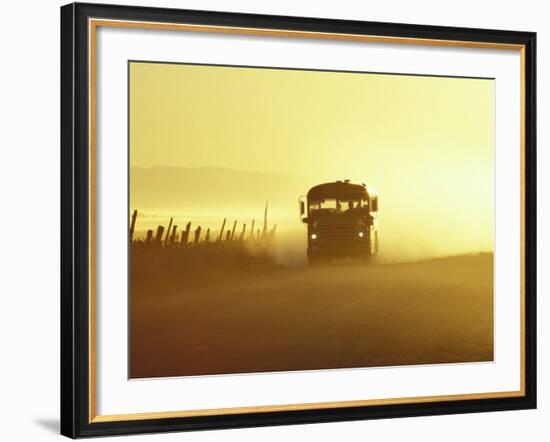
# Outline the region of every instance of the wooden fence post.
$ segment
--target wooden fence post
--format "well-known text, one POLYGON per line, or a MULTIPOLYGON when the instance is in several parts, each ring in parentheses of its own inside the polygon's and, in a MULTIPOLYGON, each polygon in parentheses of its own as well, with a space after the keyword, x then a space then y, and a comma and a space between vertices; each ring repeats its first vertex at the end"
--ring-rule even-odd
POLYGON ((168 243, 171 231, 171 227, 173 222, 173 217, 170 218, 170 219, 168 228, 166 234, 164 242, 166 246, 168 243))
POLYGON ((230 239, 233 240, 234 238, 234 236, 237 224, 237 220, 235 220, 233 226, 231 233, 230 239))
POLYGON ((268 207, 268 203, 266 200, 266 203, 264 213, 264 221, 263 225, 262 236, 265 236, 267 233, 267 226, 268 222, 267 221, 268 207))
POLYGON ((200 238, 201 230, 201 226, 198 226, 194 233, 194 242, 197 243, 199 242, 200 238))
POLYGON ((209 242, 210 238, 210 228, 208 228, 206 234, 205 240, 203 241, 208 242, 209 242))
POLYGON ((252 220, 251 226, 250 237, 252 240, 254 235, 254 230, 255 220, 252 220))
POLYGON ((224 218, 220 232, 219 236, 218 241, 222 241, 223 237, 224 230, 226 222, 226 218, 224 218))
POLYGON ((150 245, 152 243, 153 239, 153 230, 149 229, 148 231, 147 229, 147 234, 145 243, 148 245, 150 245))
POLYGON ((176 240, 177 230, 177 225, 174 225, 172 231, 172 233, 170 239, 170 245, 172 245, 174 244, 176 240))
POLYGON ((189 235, 191 227, 191 222, 188 222, 186 226, 186 227, 185 231, 182 232, 181 243, 181 245, 187 245, 189 240, 189 235))
POLYGON ((132 244, 133 240, 134 232, 136 221, 137 216, 138 212, 137 210, 134 210, 131 218, 130 233, 130 244, 132 244))
POLYGON ((239 239, 240 241, 244 240, 246 231, 246 224, 243 224, 243 226, 239 239))
POLYGON ((161 225, 160 224, 157 228, 157 230, 155 240, 155 244, 157 245, 161 245, 162 243, 162 238, 164 230, 164 227, 161 225))
POLYGON ((231 235, 231 231, 229 230, 227 230, 225 240, 228 241, 230 240, 231 235))

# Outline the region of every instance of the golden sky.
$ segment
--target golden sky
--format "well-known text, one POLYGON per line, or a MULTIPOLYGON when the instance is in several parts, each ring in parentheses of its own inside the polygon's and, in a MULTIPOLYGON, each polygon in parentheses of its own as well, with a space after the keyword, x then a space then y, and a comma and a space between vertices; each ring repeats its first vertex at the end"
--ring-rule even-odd
MULTIPOLYGON (((466 240, 469 249, 493 250, 493 230, 494 80, 472 79, 246 68, 131 62, 130 67, 130 165, 134 167, 172 166, 193 167, 220 167, 259 172, 322 176, 332 180, 348 178, 355 182, 365 182, 375 187, 380 195, 381 221, 384 229, 392 231, 393 244, 418 236, 437 243, 442 238, 460 248, 466 240)), ((295 199, 288 203, 294 211, 295 199)))

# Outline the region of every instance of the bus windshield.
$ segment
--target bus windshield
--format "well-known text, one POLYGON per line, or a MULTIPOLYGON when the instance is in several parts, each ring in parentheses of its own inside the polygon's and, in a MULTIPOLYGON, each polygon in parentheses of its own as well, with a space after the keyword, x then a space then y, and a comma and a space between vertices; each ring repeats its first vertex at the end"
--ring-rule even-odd
POLYGON ((363 207, 367 207, 367 201, 363 201, 359 199, 338 199, 328 198, 322 200, 314 201, 310 201, 309 206, 309 211, 312 212, 339 213, 343 213, 359 208, 363 207))

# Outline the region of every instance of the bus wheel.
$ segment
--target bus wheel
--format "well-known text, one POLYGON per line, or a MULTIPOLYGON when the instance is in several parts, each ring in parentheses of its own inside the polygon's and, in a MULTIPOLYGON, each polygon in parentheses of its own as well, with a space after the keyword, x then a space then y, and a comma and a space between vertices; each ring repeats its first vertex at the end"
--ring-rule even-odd
POLYGON ((324 262, 324 261, 321 257, 313 255, 309 255, 308 258, 308 262, 309 266, 318 266, 323 264, 324 262))
POLYGON ((370 254, 365 254, 360 257, 360 262, 363 264, 368 264, 370 263, 372 258, 370 254))

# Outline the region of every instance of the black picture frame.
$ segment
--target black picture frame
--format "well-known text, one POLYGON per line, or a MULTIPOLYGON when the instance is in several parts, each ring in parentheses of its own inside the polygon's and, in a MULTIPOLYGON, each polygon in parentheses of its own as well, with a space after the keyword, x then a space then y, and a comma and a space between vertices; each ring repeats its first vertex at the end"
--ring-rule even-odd
POLYGON ((229 428, 433 415, 536 408, 536 33, 524 32, 340 20, 157 8, 72 3, 61 8, 61 434, 72 438, 137 433, 229 428), (88 149, 89 89, 88 78, 89 48, 88 43, 89 33, 88 20, 94 18, 170 23, 180 23, 262 29, 276 29, 322 33, 335 33, 520 45, 524 46, 524 177, 525 194, 524 209, 524 285, 525 289, 524 310, 524 396, 346 407, 209 416, 90 422, 89 367, 89 251, 88 231, 90 222, 89 203, 89 162, 88 149))

